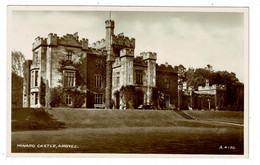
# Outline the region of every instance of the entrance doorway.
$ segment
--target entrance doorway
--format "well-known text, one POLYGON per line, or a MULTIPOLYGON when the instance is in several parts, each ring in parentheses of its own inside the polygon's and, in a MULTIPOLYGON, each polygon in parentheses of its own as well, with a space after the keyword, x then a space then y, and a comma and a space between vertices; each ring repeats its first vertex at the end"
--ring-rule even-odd
POLYGON ((136 105, 137 109, 140 105, 143 105, 144 97, 144 95, 142 91, 137 91, 136 94, 136 105))
POLYGON ((116 91, 114 95, 115 97, 115 108, 118 109, 120 108, 120 95, 119 91, 116 91))

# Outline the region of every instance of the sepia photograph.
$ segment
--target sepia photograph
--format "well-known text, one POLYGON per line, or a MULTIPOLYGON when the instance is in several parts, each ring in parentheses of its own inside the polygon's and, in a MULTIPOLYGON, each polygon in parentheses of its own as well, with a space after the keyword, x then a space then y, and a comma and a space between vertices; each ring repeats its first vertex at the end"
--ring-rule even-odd
POLYGON ((8 119, 8 125, 9 156, 16 156, 22 154, 40 154, 44 155, 61 154, 99 154, 124 155, 133 154, 141 156, 152 155, 182 156, 247 157, 248 153, 248 8, 150 7, 95 7, 73 6, 8 6, 8 29, 7 33, 8 45, 7 57, 10 63, 8 72, 10 79, 10 104, 7 109, 8 119))

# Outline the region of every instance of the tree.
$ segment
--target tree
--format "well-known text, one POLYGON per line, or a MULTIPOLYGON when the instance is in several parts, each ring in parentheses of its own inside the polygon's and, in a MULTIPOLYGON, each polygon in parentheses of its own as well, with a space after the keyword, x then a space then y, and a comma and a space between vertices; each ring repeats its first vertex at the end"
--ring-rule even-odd
POLYGON ((178 73, 179 81, 178 79, 180 85, 181 84, 185 81, 186 81, 186 68, 182 65, 180 64, 178 67, 178 73))
POLYGON ((45 102, 46 90, 46 85, 43 81, 43 79, 41 76, 40 89, 40 104, 44 107, 45 106, 45 102))
POLYGON ((11 95, 12 101, 12 107, 22 107, 22 103, 23 91, 23 78, 14 73, 12 73, 12 97, 11 95))
POLYGON ((11 68, 12 66, 11 70, 12 68, 12 73, 14 73, 19 76, 22 77, 23 77, 23 64, 25 61, 24 55, 21 52, 17 51, 12 51, 11 54, 12 60, 12 64, 11 68))
POLYGON ((135 86, 131 85, 126 85, 128 86, 122 86, 120 89, 120 97, 122 98, 120 98, 122 101, 122 105, 121 105, 123 109, 134 109, 136 107, 135 102, 135 97, 136 99, 135 92, 135 86))
POLYGON ((12 84, 12 106, 15 107, 22 107, 23 91, 23 64, 25 60, 24 56, 21 52, 17 51, 13 51, 11 52, 12 62, 11 70, 12 74, 12 80, 11 78, 12 84))
POLYGON ((207 67, 203 68, 199 68, 195 69, 191 68, 188 69, 185 74, 187 83, 188 86, 192 86, 196 89, 200 86, 206 85, 205 84, 206 79, 208 79, 210 83, 210 85, 214 84, 221 85, 225 85, 226 87, 226 105, 229 106, 229 110, 243 110, 244 106, 244 84, 240 82, 239 81, 235 73, 226 71, 213 71, 212 66, 208 64, 207 67))

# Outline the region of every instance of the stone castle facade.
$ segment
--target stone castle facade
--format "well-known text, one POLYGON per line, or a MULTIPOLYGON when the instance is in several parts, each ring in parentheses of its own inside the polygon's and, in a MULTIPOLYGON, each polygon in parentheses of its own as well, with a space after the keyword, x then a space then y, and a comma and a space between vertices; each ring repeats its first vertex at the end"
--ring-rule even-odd
POLYGON ((57 94, 54 89, 58 88, 62 89, 61 97, 60 106, 73 106, 79 96, 71 94, 77 92, 84 96, 84 103, 79 107, 98 108, 102 107, 119 109, 130 108, 136 108, 142 105, 146 105, 159 104, 161 108, 167 108, 173 105, 177 108, 178 100, 178 75, 171 66, 165 65, 160 65, 156 64, 157 54, 153 52, 144 52, 135 57, 135 39, 124 36, 122 33, 117 35, 114 34, 115 23, 112 19, 105 22, 106 34, 105 38, 90 45, 87 38, 79 39, 78 33, 65 35, 60 37, 55 34, 50 33, 47 38, 37 37, 32 45, 33 59, 25 62, 23 67, 24 71, 23 102, 24 107, 53 107, 52 98, 57 94), (128 93, 123 93, 122 90, 128 87, 131 88, 132 98, 127 97, 128 93), (155 101, 155 92, 163 97, 160 102, 155 101), (126 106, 130 102, 130 98, 132 102, 132 106, 126 106))

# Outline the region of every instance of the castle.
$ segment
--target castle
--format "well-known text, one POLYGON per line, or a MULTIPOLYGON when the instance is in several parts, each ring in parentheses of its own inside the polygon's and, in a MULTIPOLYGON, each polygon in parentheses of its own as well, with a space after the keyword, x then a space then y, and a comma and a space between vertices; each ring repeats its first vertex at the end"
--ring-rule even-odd
POLYGON ((35 108, 44 107, 73 107, 119 109, 131 109, 146 105, 162 109, 217 109, 225 104, 226 98, 225 94, 226 90, 225 86, 214 85, 210 86, 208 81, 206 81, 205 87, 199 86, 197 91, 183 84, 178 84, 178 74, 171 65, 165 64, 158 65, 156 62, 157 58, 157 53, 153 52, 143 52, 139 55, 135 57, 135 38, 130 38, 121 33, 117 35, 114 34, 115 23, 112 19, 105 21, 106 37, 94 43, 90 46, 86 38, 79 39, 78 33, 65 35, 60 37, 55 34, 51 33, 46 38, 37 37, 32 45, 33 59, 25 61, 23 67, 24 74, 23 91, 23 107, 31 107, 35 108))
POLYGON ((157 57, 157 53, 153 52, 142 52, 139 56, 135 56, 135 39, 123 35, 122 33, 117 35, 114 34, 115 23, 112 19, 105 21, 106 37, 90 45, 87 38, 79 39, 78 33, 65 35, 61 38, 55 34, 50 33, 47 38, 37 37, 32 45, 33 59, 25 62, 23 67, 24 71, 23 96, 23 107, 51 107, 60 106, 94 108, 112 108, 116 109, 137 108, 142 105, 158 105, 162 108, 168 108, 172 106, 178 107, 178 74, 174 71, 172 66, 163 64, 161 65, 156 64, 157 57), (75 104, 82 96, 84 101, 79 106, 75 104))

